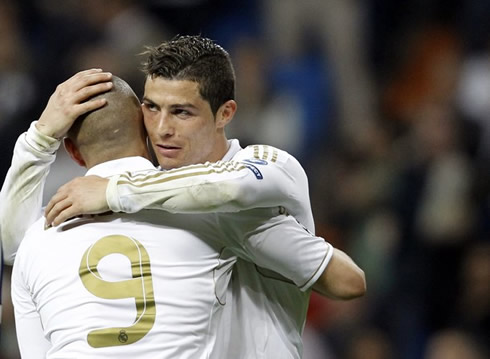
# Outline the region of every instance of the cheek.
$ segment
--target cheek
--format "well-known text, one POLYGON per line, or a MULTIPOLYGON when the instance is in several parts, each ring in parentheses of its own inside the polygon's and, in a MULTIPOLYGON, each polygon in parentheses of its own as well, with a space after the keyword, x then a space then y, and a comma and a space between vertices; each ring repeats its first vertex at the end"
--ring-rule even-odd
POLYGON ((152 121, 148 118, 145 115, 144 120, 144 125, 148 135, 151 138, 153 136, 154 128, 154 121, 152 121))
POLYGON ((193 151, 199 155, 197 156, 202 156, 207 157, 212 150, 214 146, 215 136, 213 130, 209 127, 201 127, 198 131, 194 132, 193 141, 193 151))

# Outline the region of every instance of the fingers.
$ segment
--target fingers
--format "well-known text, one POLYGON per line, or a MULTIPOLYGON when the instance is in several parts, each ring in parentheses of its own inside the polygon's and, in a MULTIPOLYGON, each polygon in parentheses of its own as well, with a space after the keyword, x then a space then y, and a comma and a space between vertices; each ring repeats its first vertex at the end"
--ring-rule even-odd
POLYGON ((109 72, 105 72, 101 69, 90 69, 88 70, 80 71, 64 82, 63 84, 70 84, 73 86, 73 90, 77 91, 87 86, 102 82, 110 81, 112 78, 112 74, 109 72))
POLYGON ((67 98, 69 103, 77 104, 81 103, 94 96, 109 91, 112 87, 112 74, 109 72, 81 72, 59 85, 56 91, 58 96, 67 98))
POLYGON ((54 220, 60 215, 60 213, 68 208, 72 205, 71 202, 66 195, 58 192, 52 197, 45 209, 45 213, 46 223, 49 225, 53 225, 54 220))
POLYGON ((51 222, 52 227, 53 226, 57 226, 63 223, 68 220, 80 215, 81 215, 80 211, 75 210, 75 206, 69 206, 67 207, 66 207, 62 210, 55 216, 51 222))
POLYGON ((112 74, 98 69, 92 69, 79 72, 64 82, 58 85, 55 91, 50 98, 46 107, 40 117, 36 127, 45 135, 56 138, 63 138, 75 120, 80 116, 90 111, 103 107, 108 102, 103 98, 89 100, 90 98, 108 91, 112 88, 112 74))
POLYGON ((48 228, 53 226, 57 226, 68 220, 77 216, 81 215, 81 211, 77 210, 77 207, 74 206, 72 201, 68 197, 62 200, 51 205, 49 211, 47 208, 45 212, 46 222, 46 227, 48 228))

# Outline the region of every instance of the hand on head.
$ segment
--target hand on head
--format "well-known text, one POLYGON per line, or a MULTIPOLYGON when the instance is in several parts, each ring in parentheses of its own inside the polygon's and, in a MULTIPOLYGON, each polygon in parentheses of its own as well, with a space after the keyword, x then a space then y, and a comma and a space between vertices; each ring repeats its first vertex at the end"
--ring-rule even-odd
POLYGON ((104 72, 100 69, 91 69, 79 72, 58 86, 50 98, 47 105, 36 124, 37 129, 42 133, 51 137, 60 139, 65 136, 76 119, 81 115, 99 108, 106 104, 106 100, 102 98, 86 101, 92 97, 110 90, 113 85, 111 81, 113 75, 108 72, 104 72))

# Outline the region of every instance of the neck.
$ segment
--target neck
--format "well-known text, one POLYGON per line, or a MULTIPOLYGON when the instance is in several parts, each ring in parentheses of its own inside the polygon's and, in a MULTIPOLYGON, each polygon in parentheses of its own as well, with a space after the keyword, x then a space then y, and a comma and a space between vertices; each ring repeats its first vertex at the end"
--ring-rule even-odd
POLYGON ((229 149, 229 144, 225 136, 222 137, 218 139, 216 146, 216 151, 213 152, 213 155, 209 162, 214 162, 222 160, 222 159, 228 151, 229 149))

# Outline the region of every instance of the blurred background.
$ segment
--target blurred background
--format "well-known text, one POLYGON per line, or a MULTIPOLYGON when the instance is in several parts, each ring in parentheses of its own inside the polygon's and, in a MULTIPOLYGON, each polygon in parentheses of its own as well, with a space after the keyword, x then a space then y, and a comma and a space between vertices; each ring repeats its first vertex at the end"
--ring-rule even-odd
MULTIPOLYGON (((228 138, 238 137, 243 145, 263 142, 286 150, 300 159, 309 177, 311 198, 318 234, 348 253, 366 271, 368 295, 352 302, 334 302, 313 294, 306 327, 304 359, 481 359, 489 357, 490 311, 490 0, 414 0, 405 2, 385 0, 138 0, 0 0, 0 184, 9 167, 15 140, 40 115, 55 87, 79 70, 97 66, 124 77, 141 97, 144 77, 139 68, 144 45, 155 45, 178 34, 201 34, 215 40, 230 52, 236 69, 238 113, 228 130, 228 138)), ((4 310, 0 341, 0 359, 19 359, 10 298, 10 271, 7 267, 3 283, 4 310)), ((67 180, 83 173, 61 149, 46 186, 45 201, 67 180)))

